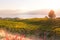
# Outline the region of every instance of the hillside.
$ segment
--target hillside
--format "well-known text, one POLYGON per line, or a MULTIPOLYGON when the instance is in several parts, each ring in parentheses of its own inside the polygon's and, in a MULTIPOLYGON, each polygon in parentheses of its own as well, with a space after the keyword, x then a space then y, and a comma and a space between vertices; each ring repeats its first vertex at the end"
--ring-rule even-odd
POLYGON ((27 34, 32 35, 33 34, 38 35, 36 34, 41 35, 39 34, 45 31, 51 31, 49 32, 53 31, 55 32, 56 31, 60 31, 56 29, 59 28, 60 28, 60 19, 56 19, 58 18, 54 19, 44 18, 36 18, 26 19, 14 18, 1 18, 0 21, 0 28, 7 30, 9 31, 7 32, 15 33, 29 35, 27 34))

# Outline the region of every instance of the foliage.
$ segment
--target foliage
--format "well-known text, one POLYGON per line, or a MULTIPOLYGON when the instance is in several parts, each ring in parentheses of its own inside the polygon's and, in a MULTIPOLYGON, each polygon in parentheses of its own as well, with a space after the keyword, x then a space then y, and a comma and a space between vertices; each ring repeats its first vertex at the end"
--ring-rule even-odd
POLYGON ((56 16, 53 10, 50 11, 48 16, 51 18, 55 18, 56 16))

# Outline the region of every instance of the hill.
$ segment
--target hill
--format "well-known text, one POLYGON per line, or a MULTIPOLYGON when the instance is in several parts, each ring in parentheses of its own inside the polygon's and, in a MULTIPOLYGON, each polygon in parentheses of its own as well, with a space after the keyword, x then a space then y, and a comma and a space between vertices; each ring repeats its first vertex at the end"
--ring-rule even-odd
POLYGON ((1 18, 0 21, 0 28, 7 30, 8 32, 15 33, 28 35, 29 34, 30 35, 35 34, 36 35, 40 35, 42 32, 47 31, 51 31, 49 32, 53 31, 56 32, 54 31, 59 31, 55 28, 60 28, 60 19, 56 19, 58 18, 54 19, 44 18, 36 18, 26 19, 14 18, 1 18))

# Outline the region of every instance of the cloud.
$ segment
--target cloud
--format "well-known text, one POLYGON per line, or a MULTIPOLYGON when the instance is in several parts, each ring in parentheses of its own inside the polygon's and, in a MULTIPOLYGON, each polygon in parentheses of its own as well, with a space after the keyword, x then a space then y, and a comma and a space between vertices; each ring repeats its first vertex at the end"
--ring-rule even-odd
MULTIPOLYGON (((43 17, 47 15, 48 15, 48 14, 50 10, 48 9, 43 9, 39 10, 27 11, 26 12, 23 10, 0 10, 0 17, 18 17, 22 18, 33 17, 43 17)), ((60 11, 58 10, 56 13, 57 16, 60 15, 60 11)))
POLYGON ((19 10, 0 10, 0 14, 14 14, 19 13, 19 10))
POLYGON ((47 15, 49 11, 48 9, 41 9, 43 10, 39 10, 31 11, 25 14, 32 15, 47 15))

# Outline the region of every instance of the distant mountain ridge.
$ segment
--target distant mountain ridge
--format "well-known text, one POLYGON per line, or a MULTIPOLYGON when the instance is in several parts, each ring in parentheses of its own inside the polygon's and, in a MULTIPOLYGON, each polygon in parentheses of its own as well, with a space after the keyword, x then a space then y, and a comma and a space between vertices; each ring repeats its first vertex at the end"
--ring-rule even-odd
MULTIPOLYGON (((37 16, 41 17, 40 16, 42 17, 42 15, 45 16, 43 15, 48 15, 48 14, 50 10, 51 9, 42 9, 40 10, 36 10, 25 12, 24 12, 20 10, 0 10, 0 17, 24 17, 22 18, 27 17, 29 16, 30 18, 32 14, 33 17, 34 14, 34 17, 37 16)), ((60 10, 58 10, 55 12, 57 16, 60 16, 60 10)))

